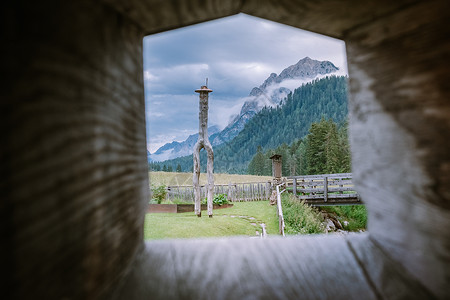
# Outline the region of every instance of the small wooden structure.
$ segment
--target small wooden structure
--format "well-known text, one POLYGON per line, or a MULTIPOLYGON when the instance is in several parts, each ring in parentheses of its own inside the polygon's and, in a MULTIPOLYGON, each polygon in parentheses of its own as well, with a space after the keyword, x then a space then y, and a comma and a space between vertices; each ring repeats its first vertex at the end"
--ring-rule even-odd
POLYGON ((207 171, 208 183, 207 208, 209 217, 212 217, 214 190, 214 185, 213 166, 214 156, 212 147, 209 141, 207 128, 208 118, 208 95, 213 90, 208 89, 206 85, 194 91, 199 93, 199 133, 198 140, 194 147, 193 156, 193 181, 195 200, 195 214, 199 217, 201 217, 201 195, 199 183, 200 171, 200 151, 203 147, 207 152, 207 171))
POLYGON ((282 176, 282 156, 278 154, 275 154, 270 157, 270 158, 272 161, 272 176, 276 179, 280 179, 282 176))

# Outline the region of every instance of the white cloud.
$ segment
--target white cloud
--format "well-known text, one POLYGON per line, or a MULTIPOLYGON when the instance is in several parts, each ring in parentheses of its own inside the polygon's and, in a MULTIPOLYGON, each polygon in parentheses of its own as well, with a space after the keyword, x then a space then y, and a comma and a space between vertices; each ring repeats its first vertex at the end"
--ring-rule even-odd
POLYGON ((151 117, 156 118, 160 118, 165 116, 165 114, 160 112, 151 111, 146 114, 149 119, 151 117))
POLYGON ((144 80, 147 81, 153 81, 157 80, 157 76, 153 75, 149 70, 145 70, 144 73, 144 80))
POLYGON ((210 125, 217 125, 222 129, 226 127, 229 123, 232 116, 239 114, 241 108, 244 103, 248 98, 244 97, 243 98, 227 99, 216 99, 211 103, 209 112, 210 118, 209 117, 210 125))

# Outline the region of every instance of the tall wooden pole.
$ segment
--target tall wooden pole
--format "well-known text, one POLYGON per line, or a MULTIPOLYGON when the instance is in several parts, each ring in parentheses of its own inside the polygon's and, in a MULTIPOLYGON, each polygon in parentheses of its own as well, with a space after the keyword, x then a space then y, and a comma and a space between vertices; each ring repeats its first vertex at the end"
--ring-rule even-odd
POLYGON ((201 196, 199 183, 200 171, 200 151, 203 147, 207 152, 207 175, 208 179, 207 194, 207 208, 209 217, 212 217, 214 190, 214 183, 213 166, 214 156, 212 147, 209 141, 207 128, 208 120, 208 94, 213 91, 207 88, 207 86, 203 86, 199 89, 195 90, 195 92, 199 93, 199 135, 198 140, 194 147, 193 158, 193 180, 195 203, 195 214, 199 217, 201 217, 201 196))

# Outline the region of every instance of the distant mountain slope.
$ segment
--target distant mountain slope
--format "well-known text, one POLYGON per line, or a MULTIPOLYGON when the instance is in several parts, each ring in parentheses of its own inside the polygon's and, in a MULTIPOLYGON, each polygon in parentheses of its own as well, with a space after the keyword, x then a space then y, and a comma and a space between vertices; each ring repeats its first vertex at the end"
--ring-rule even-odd
MULTIPOLYGON (((337 124, 345 121, 348 113, 347 102, 347 77, 341 77, 331 76, 305 84, 291 93, 281 105, 276 107, 265 107, 250 120, 234 139, 215 148, 215 160, 214 164, 215 172, 242 173, 246 172, 248 164, 260 145, 263 149, 275 148, 283 143, 291 144, 294 140, 305 137, 312 122, 319 122, 322 117, 333 119, 337 124)), ((183 171, 190 171, 192 166, 192 155, 158 163, 159 167, 171 165, 174 170, 179 163, 183 171)), ((202 168, 206 168, 206 161, 204 153, 201 157, 202 168)))
MULTIPOLYGON (((148 154, 148 161, 162 161, 182 156, 188 155, 193 153, 193 148, 198 139, 198 133, 191 135, 184 141, 182 142, 173 141, 175 142, 168 143, 159 148, 156 152, 152 154, 148 154)), ((208 135, 210 136, 219 132, 219 126, 212 126, 208 128, 208 135)))
MULTIPOLYGON (((273 73, 258 87, 253 88, 242 107, 239 114, 233 117, 231 122, 221 131, 218 130, 208 129, 210 136, 210 143, 214 146, 230 141, 239 134, 247 122, 251 119, 264 107, 275 107, 292 91, 282 84, 290 81, 298 81, 297 87, 307 80, 311 80, 319 76, 333 73, 339 70, 334 64, 328 61, 320 61, 314 60, 306 56, 295 64, 288 67, 279 74, 273 73)), ((148 157, 149 161, 161 161, 192 154, 194 145, 199 134, 189 136, 188 139, 182 142, 174 142, 166 144, 148 157)), ((292 82, 288 83, 292 86, 292 82)))

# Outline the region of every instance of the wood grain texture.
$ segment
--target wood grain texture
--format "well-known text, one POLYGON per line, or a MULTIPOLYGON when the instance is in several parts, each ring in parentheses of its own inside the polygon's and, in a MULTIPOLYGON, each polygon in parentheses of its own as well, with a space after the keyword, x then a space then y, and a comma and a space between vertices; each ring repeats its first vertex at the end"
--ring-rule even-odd
POLYGON ((343 39, 345 35, 345 33, 362 24, 366 24, 394 13, 403 7, 413 4, 418 0, 389 1, 387 0, 378 1, 374 0, 367 1, 349 0, 344 1, 334 0, 329 1, 287 0, 248 0, 243 2, 242 12, 277 22, 333 37, 343 39))
POLYGON ((356 29, 347 36, 347 45, 350 79, 350 132, 354 181, 358 191, 367 206, 369 215, 369 229, 374 239, 412 274, 442 299, 450 294, 450 234, 447 229, 450 225, 450 167, 450 108, 448 83, 450 79, 450 71, 441 64, 449 58, 450 42, 444 36, 450 36, 448 1, 432 1, 418 4, 389 17, 356 29))
POLYGON ((9 293, 0 297, 4 299, 40 298, 45 299, 89 299, 100 298, 125 275, 142 241, 142 226, 148 182, 146 169, 144 103, 142 84, 142 68, 141 31, 114 11, 91 1, 72 1, 61 3, 54 1, 31 2, 8 4, 2 12, 3 28, 9 28, 5 53, 6 62, 3 70, 8 76, 1 86, 0 128, 2 132, 0 173, 1 265, 4 280, 0 290, 9 293))
POLYGON ((124 15, 144 29, 145 34, 152 34, 198 23, 212 20, 236 14, 240 12, 242 1, 233 1, 211 0, 206 1, 198 0, 173 0, 169 1, 163 0, 131 0, 127 1, 115 0, 101 0, 106 4, 112 7, 124 15))
POLYGON ((296 238, 249 239, 245 238, 148 242, 146 251, 136 263, 135 272, 122 289, 128 294, 117 294, 117 299, 138 299, 142 295, 156 299, 299 299, 398 299, 406 297, 413 299, 432 299, 431 295, 419 284, 412 286, 406 273, 381 252, 373 252, 374 246, 366 233, 361 235, 305 236, 296 238), (367 273, 361 267, 361 263, 371 267, 367 273))

